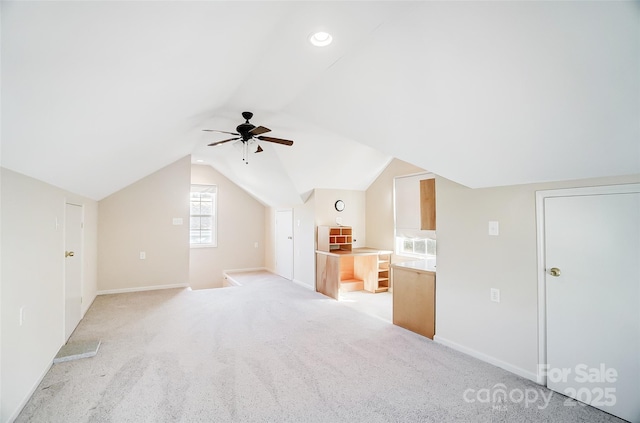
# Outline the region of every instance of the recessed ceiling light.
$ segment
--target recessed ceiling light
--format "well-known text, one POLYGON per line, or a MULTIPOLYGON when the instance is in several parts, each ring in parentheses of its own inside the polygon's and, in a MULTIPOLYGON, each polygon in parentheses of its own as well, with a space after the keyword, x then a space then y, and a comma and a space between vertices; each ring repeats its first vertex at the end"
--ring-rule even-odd
POLYGON ((197 159, 196 162, 198 163, 202 163, 205 161, 201 159, 197 159))
POLYGON ((315 46, 322 47, 329 45, 332 41, 332 37, 329 33, 321 31, 315 33, 311 35, 309 39, 311 43, 315 46))

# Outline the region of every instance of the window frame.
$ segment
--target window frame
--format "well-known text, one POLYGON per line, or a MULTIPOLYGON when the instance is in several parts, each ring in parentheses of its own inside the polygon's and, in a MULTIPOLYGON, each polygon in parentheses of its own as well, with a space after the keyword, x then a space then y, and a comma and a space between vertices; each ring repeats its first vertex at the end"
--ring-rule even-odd
POLYGON ((189 217, 189 242, 190 248, 214 248, 218 246, 218 232, 217 228, 218 206, 218 187, 214 184, 191 184, 190 190, 189 205, 190 212, 189 217), (202 231, 201 228, 194 229, 192 226, 192 217, 201 217, 211 216, 211 243, 193 243, 191 236, 194 230, 202 231), (212 194, 212 207, 211 214, 204 214, 206 215, 198 214, 199 215, 192 214, 191 203, 191 197, 194 192, 201 193, 208 193, 212 194))

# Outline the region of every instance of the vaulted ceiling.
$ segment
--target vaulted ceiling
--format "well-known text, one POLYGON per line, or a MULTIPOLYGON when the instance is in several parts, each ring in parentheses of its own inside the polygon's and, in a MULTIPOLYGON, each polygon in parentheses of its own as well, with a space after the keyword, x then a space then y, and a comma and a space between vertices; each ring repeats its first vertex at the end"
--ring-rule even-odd
POLYGON ((640 173, 640 2, 273 2, 269 1, 151 2, 1 2, 2 166, 98 200, 186 155, 211 165, 267 205, 296 204, 313 188, 365 189, 394 156, 470 187, 479 187, 640 173), (245 166, 240 150, 230 142, 213 148, 205 145, 227 136, 203 132, 204 128, 233 131, 245 110, 254 112, 252 123, 272 128, 271 136, 295 140, 293 147, 262 143, 263 154, 251 154, 245 166), (312 47, 307 36, 320 29, 332 33, 334 42, 325 48, 312 47))

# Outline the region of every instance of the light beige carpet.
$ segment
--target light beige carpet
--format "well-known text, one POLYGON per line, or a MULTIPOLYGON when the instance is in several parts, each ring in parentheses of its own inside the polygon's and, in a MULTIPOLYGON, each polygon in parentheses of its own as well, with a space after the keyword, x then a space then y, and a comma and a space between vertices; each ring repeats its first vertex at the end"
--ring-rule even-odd
POLYGON ((551 393, 546 389, 512 374, 437 344, 423 337, 352 309, 336 301, 271 275, 256 275, 255 282, 238 287, 209 290, 168 290, 99 296, 73 335, 72 340, 102 339, 100 353, 93 358, 54 364, 18 418, 18 422, 402 422, 609 422, 621 421, 589 406, 564 406, 564 397, 553 393, 547 406, 541 399, 535 403, 508 401, 499 404, 479 401, 476 392, 503 384, 507 391, 551 393))

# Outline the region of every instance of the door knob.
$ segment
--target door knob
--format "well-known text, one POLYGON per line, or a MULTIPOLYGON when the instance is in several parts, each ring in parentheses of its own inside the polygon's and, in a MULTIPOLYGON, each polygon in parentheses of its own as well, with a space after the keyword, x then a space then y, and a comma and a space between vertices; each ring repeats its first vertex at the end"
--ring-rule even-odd
POLYGON ((554 267, 550 269, 550 274, 555 277, 556 277, 560 276, 561 272, 559 268, 554 267))
POLYGON ((66 251, 65 254, 65 258, 68 257, 72 257, 76 254, 72 251, 66 251))

